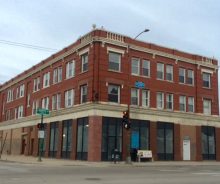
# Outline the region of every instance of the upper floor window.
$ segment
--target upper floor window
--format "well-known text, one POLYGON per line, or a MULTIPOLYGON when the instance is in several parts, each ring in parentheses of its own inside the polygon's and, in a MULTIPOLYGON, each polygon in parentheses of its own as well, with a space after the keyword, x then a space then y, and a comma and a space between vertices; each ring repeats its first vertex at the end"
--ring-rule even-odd
POLYGON ((120 103, 120 86, 116 85, 108 85, 108 101, 111 102, 120 103))
POLYGON ((42 99, 42 108, 47 109, 49 109, 49 97, 46 97, 42 99))
POLYGON ((8 89, 7 96, 7 102, 9 102, 13 101, 13 90, 11 88, 9 91, 8 89))
POLYGON ((68 79, 75 76, 75 61, 71 61, 67 63, 66 66, 66 79, 68 79))
POLYGON ((173 81, 173 66, 171 65, 166 65, 166 80, 171 81, 173 81))
POLYGON ((185 69, 183 68, 179 68, 179 82, 181 83, 185 83, 185 69))
POLYGON ((163 80, 164 78, 164 64, 162 63, 157 63, 157 79, 159 79, 163 80))
POLYGON ((142 74, 143 76, 150 77, 150 62, 151 61, 143 60, 142 65, 142 74))
POLYGON ((19 106, 18 109, 18 118, 22 118, 23 116, 23 106, 19 106))
POLYGON ((132 88, 131 91, 131 105, 139 105, 139 90, 135 88, 132 88))
POLYGON ((190 112, 194 112, 194 97, 188 97, 188 111, 190 112))
POLYGON ((209 99, 203 99, 203 113, 207 115, 211 115, 211 100, 209 99))
POLYGON ((65 92, 65 107, 72 107, 74 104, 74 90, 72 89, 65 92))
POLYGON ((88 86, 87 85, 83 85, 80 87, 81 97, 81 103, 86 103, 87 102, 88 94, 88 86))
POLYGON ((121 71, 121 54, 113 52, 109 52, 109 70, 117 71, 121 71))
POLYGON ((171 110, 173 110, 173 94, 166 94, 166 109, 171 110))
POLYGON ((208 73, 203 72, 202 75, 203 83, 203 87, 210 88, 211 88, 211 75, 212 74, 208 73))
POLYGON ((142 106, 147 107, 149 107, 150 101, 150 94, 149 90, 142 90, 142 106))
POLYGON ((25 88, 24 90, 25 87, 23 83, 20 87, 19 93, 19 97, 24 97, 24 92, 25 88))
POLYGON ((43 88, 49 87, 50 83, 50 72, 48 72, 44 74, 43 77, 43 88))
POLYGON ((62 81, 62 67, 57 67, 59 68, 55 68, 53 72, 53 84, 54 84, 58 83, 62 81))
POLYGON ((39 90, 40 90, 40 77, 38 77, 34 79, 34 83, 33 90, 35 92, 39 90))
POLYGON ((194 71, 192 70, 187 70, 187 84, 194 85, 194 71))
POLYGON ((160 92, 157 92, 157 108, 160 109, 164 109, 164 93, 160 92))
POLYGON ((179 99, 179 105, 180 111, 184 111, 185 113, 186 109, 186 96, 180 96, 179 99))
POLYGON ((132 58, 132 74, 135 75, 139 75, 140 73, 140 60, 136 58, 132 58))
POLYGON ((34 100, 32 104, 32 113, 34 116, 37 112, 38 107, 39 109, 39 100, 34 100))
POLYGON ((81 56, 82 65, 81 72, 85 72, 88 71, 88 53, 86 53, 81 56))
POLYGON ((61 107, 61 94, 55 94, 57 95, 53 95, 52 98, 52 110, 59 110, 61 107))

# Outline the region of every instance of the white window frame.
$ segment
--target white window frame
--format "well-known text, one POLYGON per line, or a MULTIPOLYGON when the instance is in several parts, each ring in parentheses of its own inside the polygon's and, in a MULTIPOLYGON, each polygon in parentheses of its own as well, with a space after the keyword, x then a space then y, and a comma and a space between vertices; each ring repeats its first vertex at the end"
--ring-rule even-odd
POLYGON ((69 62, 66 64, 66 79, 69 79, 75 76, 75 60, 73 60, 69 62))
POLYGON ((166 80, 169 81, 173 81, 173 65, 166 65, 166 80), (169 79, 167 78, 167 74, 171 74, 171 79, 169 79))
POLYGON ((145 107, 149 107, 150 105, 150 91, 145 89, 143 89, 142 92, 142 106, 145 107))
POLYGON ((194 113, 195 109, 194 101, 194 97, 188 97, 188 108, 188 112, 190 112, 194 113), (190 108, 191 105, 193 107, 193 111, 191 111, 189 110, 190 108))
POLYGON ((113 52, 114 51, 109 51, 108 60, 109 60, 108 63, 109 61, 108 66, 108 70, 113 71, 120 72, 121 70, 121 53, 113 52), (119 56, 118 61, 111 61, 110 59, 110 55, 113 54, 114 54, 119 56), (116 69, 110 67, 111 63, 117 63, 118 65, 118 70, 114 70, 116 69))
POLYGON ((48 109, 49 111, 49 97, 44 97, 42 100, 42 108, 44 109, 48 109))
POLYGON ((194 71, 190 69, 188 70, 187 71, 187 80, 190 78, 192 78, 192 84, 187 81, 187 85, 188 84, 193 86, 194 84, 194 71), (193 76, 190 76, 191 75, 193 76))
POLYGON ((18 119, 23 117, 23 109, 24 111, 23 105, 22 105, 18 107, 18 119))
POLYGON ((186 83, 186 69, 181 67, 180 66, 179 70, 179 83, 184 84, 186 83), (180 77, 181 75, 182 76, 181 74, 180 76, 182 70, 183 72, 183 79, 185 80, 182 82, 180 81, 180 77))
POLYGON ((167 93, 166 96, 166 109, 168 110, 173 110, 173 94, 169 93, 167 93), (168 109, 169 105, 167 104, 171 103, 171 107, 172 105, 171 109, 169 107, 168 109), (171 96, 171 102, 170 100, 169 96, 170 98, 171 96))
POLYGON ((132 75, 140 75, 140 59, 138 58, 132 58, 131 65, 132 69, 131 67, 131 71, 132 75), (136 70, 138 71, 133 71, 136 70))
POLYGON ((11 88, 9 91, 8 89, 7 96, 7 103, 13 101, 13 90, 11 88))
POLYGON ((56 84, 62 81, 62 67, 58 67, 54 69, 53 72, 53 84, 56 84))
POLYGON ((89 68, 88 63, 89 65, 89 55, 87 51, 86 53, 82 54, 81 57, 81 70, 82 74, 83 72, 87 72, 89 68), (87 64, 87 68, 83 67, 87 64))
POLYGON ((115 87, 113 88, 117 88, 118 94, 117 93, 118 97, 117 102, 109 101, 109 96, 108 98, 108 102, 113 103, 120 103, 120 86, 118 85, 113 84, 109 84, 108 87, 108 97, 110 93, 111 95, 110 91, 111 89, 109 88, 115 87))
POLYGON ((74 104, 74 89, 69 90, 65 91, 65 108, 68 108, 73 106, 74 104))
POLYGON ((160 80, 164 80, 164 64, 159 62, 157 64, 157 79, 160 80), (158 76, 158 72, 162 72, 162 78, 159 78, 158 76))
POLYGON ((37 114, 37 110, 39 107, 39 100, 34 100, 32 104, 32 115, 33 115, 37 114))
POLYGON ((44 74, 43 77, 43 88, 46 88, 50 86, 50 72, 48 72, 44 74))
POLYGON ((23 83, 21 86, 20 84, 19 91, 19 98, 24 97, 24 92, 25 88, 24 90, 25 87, 23 83))
POLYGON ((88 85, 83 85, 81 86, 80 87, 80 102, 81 104, 84 103, 88 102, 88 85), (86 100, 87 101, 83 102, 83 96, 86 95, 86 100))
POLYGON ((139 106, 139 89, 135 88, 131 88, 131 105, 138 106, 139 106), (137 98, 137 104, 133 104, 132 102, 132 98, 137 98), (134 90, 135 92, 137 95, 138 96, 134 96, 134 92, 133 94, 134 90))
POLYGON ((157 92, 156 100, 157 104, 155 105, 157 105, 157 109, 164 109, 164 93, 162 92, 157 92))
POLYGON ((203 99, 203 114, 207 115, 211 115, 212 113, 212 100, 210 99, 203 99))
POLYGON ((207 75, 208 77, 208 82, 209 86, 207 87, 208 86, 204 86, 204 84, 201 85, 205 88, 211 88, 211 74, 206 72, 203 72, 202 75, 202 80, 203 84, 205 80, 204 79, 204 75, 207 75))
POLYGON ((27 98, 27 107, 30 107, 30 96, 31 98, 30 93, 28 93, 27 98))
POLYGON ((150 69, 150 61, 148 60, 143 60, 142 63, 142 75, 146 77, 150 77, 150 72, 151 74, 150 69), (143 69, 144 71, 144 69, 148 70, 148 75, 144 75, 143 69), (147 67, 143 65, 146 65, 143 63, 146 63, 147 67))
POLYGON ((179 95, 179 111, 184 112, 186 112, 186 96, 181 95, 180 97, 179 95), (183 110, 180 108, 181 106, 182 103, 184 105, 184 109, 183 110))

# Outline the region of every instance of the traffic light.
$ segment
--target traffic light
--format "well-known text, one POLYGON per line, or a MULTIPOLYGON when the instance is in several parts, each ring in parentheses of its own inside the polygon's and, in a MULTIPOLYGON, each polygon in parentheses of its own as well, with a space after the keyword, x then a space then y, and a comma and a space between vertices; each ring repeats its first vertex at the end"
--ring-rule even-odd
POLYGON ((124 128, 128 130, 129 128, 130 130, 130 126, 129 115, 129 111, 127 110, 128 111, 123 111, 123 117, 122 122, 124 126, 124 128))
POLYGON ((44 130, 44 123, 38 123, 37 126, 38 129, 40 130, 44 130))

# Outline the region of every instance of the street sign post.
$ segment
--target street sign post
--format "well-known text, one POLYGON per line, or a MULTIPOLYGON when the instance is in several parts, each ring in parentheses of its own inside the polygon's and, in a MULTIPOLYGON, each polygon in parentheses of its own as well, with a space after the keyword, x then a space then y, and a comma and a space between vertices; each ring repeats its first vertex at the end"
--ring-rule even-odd
POLYGON ((40 128, 38 134, 38 141, 39 139, 38 143, 39 141, 38 146, 38 160, 39 162, 42 161, 41 158, 43 146, 44 133, 43 118, 44 115, 49 115, 49 110, 47 109, 42 108, 38 108, 37 110, 37 114, 41 115, 41 126, 39 126, 40 128))

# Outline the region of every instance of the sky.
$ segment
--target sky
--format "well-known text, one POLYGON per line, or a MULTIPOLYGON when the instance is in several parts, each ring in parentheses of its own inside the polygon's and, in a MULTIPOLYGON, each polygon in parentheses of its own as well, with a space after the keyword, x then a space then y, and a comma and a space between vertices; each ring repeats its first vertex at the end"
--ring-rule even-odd
POLYGON ((17 42, 60 50, 74 42, 81 36, 92 30, 92 24, 96 24, 98 29, 102 26, 107 30, 123 34, 133 38, 147 27, 151 31, 141 35, 138 39, 145 41, 195 54, 209 57, 213 57, 220 60, 220 0, 184 0, 180 1, 176 0, 39 0, 35 1, 25 0, 0 0, 0 83, 3 83, 25 70, 45 59, 55 52, 43 51, 3 44, 3 41, 17 42))

